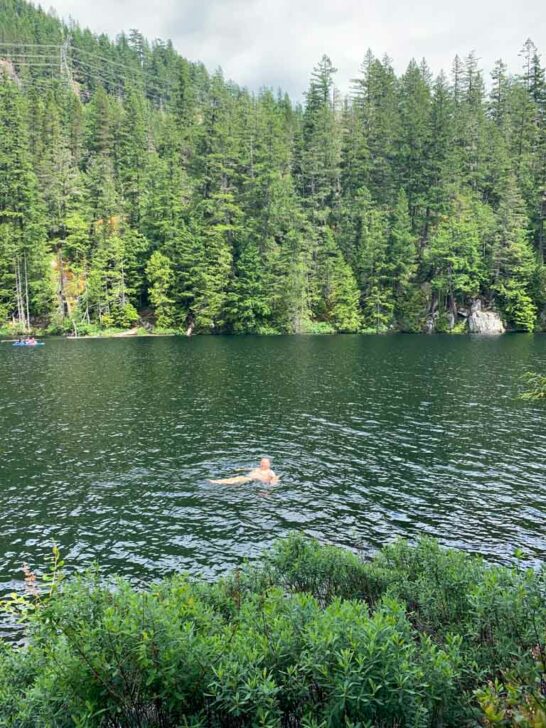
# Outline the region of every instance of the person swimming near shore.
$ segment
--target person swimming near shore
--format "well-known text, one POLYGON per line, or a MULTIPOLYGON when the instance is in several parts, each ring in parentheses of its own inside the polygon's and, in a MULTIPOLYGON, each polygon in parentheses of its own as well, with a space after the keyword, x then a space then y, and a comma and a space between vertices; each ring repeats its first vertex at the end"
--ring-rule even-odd
POLYGON ((269 458, 262 458, 258 467, 251 470, 244 476, 235 476, 230 478, 209 480, 210 483, 217 484, 235 485, 258 481, 272 485, 278 483, 279 478, 271 468, 271 464, 269 458))

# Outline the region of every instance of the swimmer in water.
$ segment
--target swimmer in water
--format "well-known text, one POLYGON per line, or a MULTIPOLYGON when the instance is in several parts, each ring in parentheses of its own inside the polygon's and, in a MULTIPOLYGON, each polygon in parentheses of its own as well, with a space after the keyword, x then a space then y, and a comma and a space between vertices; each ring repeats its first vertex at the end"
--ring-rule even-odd
POLYGON ((279 477, 272 471, 270 461, 268 458, 262 458, 258 467, 253 469, 245 476, 237 476, 224 479, 209 480, 210 483, 217 484, 235 485, 247 483, 254 481, 259 481, 267 484, 274 485, 279 482, 279 477))

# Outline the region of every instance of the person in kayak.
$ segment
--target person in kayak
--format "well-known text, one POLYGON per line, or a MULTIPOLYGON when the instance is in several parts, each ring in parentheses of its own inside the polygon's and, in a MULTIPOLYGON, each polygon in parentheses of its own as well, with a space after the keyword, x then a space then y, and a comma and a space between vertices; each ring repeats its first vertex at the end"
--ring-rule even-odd
POLYGON ((268 458, 262 458, 258 467, 253 469, 245 476, 236 476, 223 479, 209 480, 209 483, 234 485, 248 483, 254 481, 258 481, 272 485, 278 483, 279 477, 272 471, 270 461, 268 458))

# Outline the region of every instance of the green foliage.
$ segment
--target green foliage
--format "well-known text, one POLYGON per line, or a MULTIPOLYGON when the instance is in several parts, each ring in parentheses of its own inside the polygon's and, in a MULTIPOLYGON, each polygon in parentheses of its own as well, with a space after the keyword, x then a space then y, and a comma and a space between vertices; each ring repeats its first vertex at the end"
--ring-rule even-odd
POLYGON ((151 285, 149 293, 151 302, 155 309, 156 317, 156 322, 159 328, 168 328, 172 326, 175 320, 175 311, 173 303, 172 290, 174 274, 169 259, 159 251, 155 251, 152 255, 148 263, 146 271, 147 277, 151 285))
POLYGON ((346 262, 333 237, 332 233, 327 230, 319 248, 316 275, 316 292, 315 317, 320 321, 330 324, 332 330, 346 332, 355 332, 359 330, 361 323, 361 317, 359 307, 359 299, 360 295, 355 277, 350 267, 346 262))
POLYGON ((498 210, 497 219, 497 232, 493 250, 495 277, 494 291, 498 294, 506 315, 516 328, 530 331, 534 329, 537 311, 531 295, 531 284, 537 265, 532 249, 528 242, 525 214, 523 210, 523 202, 512 179, 505 191, 498 210))
POLYGON ((238 333, 261 333, 267 328, 271 313, 271 296, 268 290, 271 283, 258 249, 253 242, 249 241, 245 245, 236 263, 236 272, 228 298, 227 315, 232 324, 233 332, 238 333))
POLYGON ((452 202, 449 216, 442 219, 431 239, 426 258, 432 270, 431 284, 433 292, 437 295, 441 303, 446 305, 448 310, 456 314, 458 304, 479 294, 483 277, 482 261, 480 255, 481 237, 479 223, 481 210, 479 203, 471 199, 458 196, 452 202))
POLYGON ((512 726, 518 726, 522 728, 544 728, 546 724, 546 697, 544 689, 544 685, 546 678, 546 655, 542 646, 538 645, 533 652, 535 660, 533 667, 523 674, 514 670, 503 675, 503 679, 489 682, 487 686, 477 692, 477 699, 485 717, 484 724, 490 728, 506 728, 512 726))
POLYGON ((546 399, 546 376, 533 372, 527 372, 523 378, 528 388, 519 396, 524 400, 539 400, 546 399))
POLYGON ((474 54, 455 60, 450 78, 441 72, 435 79, 426 63, 412 61, 398 77, 388 56, 380 60, 367 52, 351 94, 343 99, 335 85, 336 68, 326 55, 314 66, 303 106, 267 89, 254 94, 178 55, 170 42, 149 42, 136 30, 113 41, 60 20, 21 0, 4 0, 0 20, 0 37, 4 42, 0 83, 0 324, 17 321, 21 331, 37 324, 65 332, 76 325, 129 326, 152 309, 157 327, 208 333, 297 333, 315 331, 422 331, 427 321, 447 332, 457 328, 457 312, 478 296, 486 308, 500 310, 511 329, 533 331, 546 303, 544 192, 546 148, 546 81, 540 54, 530 40, 522 49, 523 72, 510 73, 501 61, 493 68, 490 95, 474 54), (57 46, 70 35, 72 49, 60 69, 57 46), (23 59, 35 43, 41 50, 29 65, 23 59))
POLYGON ((141 591, 120 580, 104 584, 96 571, 64 582, 58 550, 44 581, 26 570, 27 596, 13 596, 8 605, 23 617, 27 637, 24 646, 2 645, 0 652, 0 724, 7 726, 208 726, 413 726, 459 726, 475 724, 480 705, 490 725, 522 725, 537 728, 543 677, 546 577, 544 572, 486 565, 480 558, 442 548, 426 539, 413 546, 399 541, 366 562, 355 554, 296 536, 280 542, 261 565, 249 566, 213 583, 174 577, 141 591))
POLYGON ((37 180, 30 154, 28 131, 25 120, 25 100, 17 87, 4 76, 0 80, 0 175, 2 181, 0 188, 0 312, 4 311, 4 321, 9 317, 16 318, 20 330, 29 331, 31 314, 40 314, 47 310, 50 295, 45 244, 46 240, 42 205, 39 197, 37 180))

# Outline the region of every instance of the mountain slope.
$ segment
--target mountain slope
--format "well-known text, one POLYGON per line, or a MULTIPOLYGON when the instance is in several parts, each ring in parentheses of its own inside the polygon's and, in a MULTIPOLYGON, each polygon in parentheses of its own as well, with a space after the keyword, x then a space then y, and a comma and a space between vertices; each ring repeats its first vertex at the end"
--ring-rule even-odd
POLYGON ((433 78, 426 65, 412 62, 399 78, 388 61, 366 55, 352 98, 341 101, 334 89, 335 68, 325 56, 312 73, 304 109, 266 89, 256 96, 178 55, 170 43, 149 43, 136 30, 113 41, 60 20, 20 0, 0 0, 0 176, 0 324, 21 331, 39 323, 57 332, 133 326, 143 315, 160 329, 205 332, 261 332, 462 329, 471 303, 477 299, 498 309, 511 327, 527 330, 537 327, 545 303, 544 220, 546 213, 546 84, 539 54, 530 40, 524 45, 524 72, 511 76, 499 61, 488 95, 475 56, 455 60, 452 76, 433 78))

